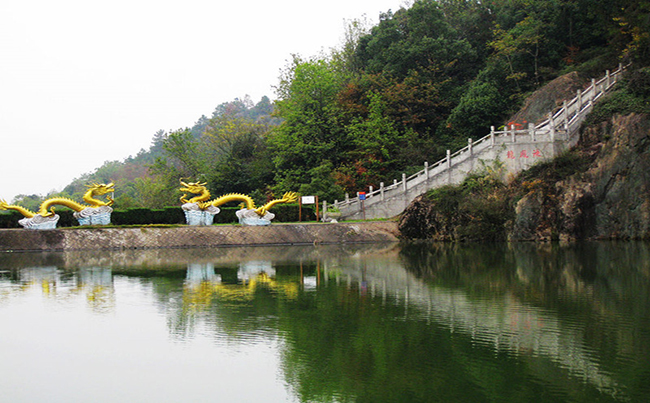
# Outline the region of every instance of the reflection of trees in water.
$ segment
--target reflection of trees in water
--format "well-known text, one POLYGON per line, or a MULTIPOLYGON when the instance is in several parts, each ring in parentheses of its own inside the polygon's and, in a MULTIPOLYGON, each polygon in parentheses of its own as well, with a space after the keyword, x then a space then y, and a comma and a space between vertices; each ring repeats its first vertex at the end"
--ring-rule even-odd
MULTIPOLYGON (((574 375, 584 378, 608 395, 621 392, 622 385, 634 384, 633 378, 648 376, 650 351, 648 340, 650 275, 647 243, 604 243, 600 242, 566 246, 525 244, 501 245, 434 245, 425 248, 414 246, 404 248, 402 256, 407 268, 429 283, 434 295, 441 297, 447 291, 449 311, 442 314, 449 323, 478 335, 480 342, 494 343, 496 351, 505 348, 520 355, 547 357, 574 375), (621 372, 620 362, 634 368, 633 375, 621 372)), ((437 300, 434 309, 440 312, 444 304, 437 300)))
MULTIPOLYGON (((276 276, 240 272, 239 262, 199 266, 194 276, 188 271, 178 298, 170 299, 167 312, 172 334, 183 339, 199 332, 213 333, 215 340, 254 343, 281 337, 283 347, 283 368, 287 381, 302 400, 399 400, 426 401, 434 394, 441 400, 476 399, 537 400, 541 389, 552 400, 559 398, 580 400, 633 395, 623 388, 648 373, 644 359, 634 365, 641 375, 622 373, 615 367, 617 360, 649 356, 646 347, 635 344, 635 332, 625 318, 627 312, 635 312, 647 306, 647 268, 642 265, 631 271, 613 263, 630 260, 629 253, 645 257, 646 250, 579 249, 529 245, 449 245, 405 246, 400 254, 395 248, 379 254, 358 252, 320 256, 311 250, 302 262, 302 282, 299 260, 271 264, 276 276), (303 279, 309 278, 319 292, 310 292, 303 279), (279 292, 276 284, 291 285, 291 292, 279 292), (628 298, 639 291, 642 299, 633 301, 628 298), (608 319, 614 326, 602 326, 608 319)), ((269 268, 258 260, 255 265, 269 268)))
MULTIPOLYGON (((134 278, 152 289, 158 305, 166 317, 172 337, 182 340, 205 333, 217 342, 253 343, 281 341, 284 377, 303 401, 429 401, 490 400, 513 401, 568 400, 614 400, 614 390, 624 399, 649 390, 644 385, 650 371, 648 344, 650 258, 647 245, 596 243, 569 246, 524 244, 466 245, 450 244, 373 248, 305 247, 275 251, 269 247, 243 259, 244 250, 211 252, 192 260, 178 257, 162 264, 150 263, 165 256, 161 251, 133 264, 121 255, 111 272, 134 278)), ((62 278, 47 286, 61 289, 64 283, 100 282, 101 273, 55 270, 62 278)), ((0 271, 0 284, 21 283, 16 270, 0 271)), ((73 255, 65 255, 68 262, 76 261, 73 255)), ((182 256, 192 256, 193 251, 184 251, 182 256)))

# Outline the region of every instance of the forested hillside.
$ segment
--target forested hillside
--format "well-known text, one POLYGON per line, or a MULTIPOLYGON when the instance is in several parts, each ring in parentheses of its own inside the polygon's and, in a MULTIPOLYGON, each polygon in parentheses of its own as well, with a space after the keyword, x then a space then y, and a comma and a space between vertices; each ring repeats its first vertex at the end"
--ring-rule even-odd
POLYGON ((206 181, 214 195, 230 192, 249 193, 259 200, 288 190, 317 195, 326 200, 342 199, 345 192, 357 192, 420 169, 422 162, 439 160, 447 149, 455 149, 487 133, 489 126, 511 123, 510 119, 530 93, 553 78, 574 71, 586 80, 622 62, 645 67, 650 60, 650 2, 639 0, 467 0, 418 0, 409 7, 383 13, 377 26, 367 27, 360 21, 349 23, 344 46, 318 56, 295 55, 282 72, 276 85, 275 103, 266 97, 256 104, 247 98, 219 105, 211 118, 202 116, 192 128, 155 133, 151 148, 121 162, 107 162, 94 173, 83 175, 63 190, 66 195, 79 194, 87 182, 117 182, 116 207, 177 205, 178 179, 206 181))

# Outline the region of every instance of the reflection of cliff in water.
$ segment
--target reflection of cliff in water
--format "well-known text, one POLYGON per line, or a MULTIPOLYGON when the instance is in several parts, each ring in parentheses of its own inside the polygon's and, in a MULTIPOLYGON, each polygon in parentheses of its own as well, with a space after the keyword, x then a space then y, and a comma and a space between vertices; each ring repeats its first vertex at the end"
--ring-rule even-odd
MULTIPOLYGON (((451 331, 469 334, 476 343, 492 346, 496 352, 507 352, 521 356, 547 357, 574 375, 581 377, 608 394, 617 393, 617 383, 609 374, 619 368, 603 369, 595 357, 617 355, 624 360, 650 356, 650 350, 636 335, 647 331, 650 282, 650 253, 647 243, 588 243, 568 246, 526 244, 498 245, 459 245, 407 246, 401 253, 404 266, 424 282, 411 280, 402 287, 404 299, 420 307, 427 316, 447 325, 451 331)), ((379 286, 377 292, 385 292, 379 286)))

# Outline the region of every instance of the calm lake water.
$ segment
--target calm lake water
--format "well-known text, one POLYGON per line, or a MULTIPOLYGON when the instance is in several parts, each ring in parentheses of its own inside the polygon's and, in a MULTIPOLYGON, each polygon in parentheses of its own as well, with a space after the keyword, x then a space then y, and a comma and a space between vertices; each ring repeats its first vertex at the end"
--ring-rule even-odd
POLYGON ((0 253, 0 402, 529 402, 638 402, 650 399, 650 245, 643 243, 589 243, 574 245, 389 245, 196 249, 30 254, 0 253))

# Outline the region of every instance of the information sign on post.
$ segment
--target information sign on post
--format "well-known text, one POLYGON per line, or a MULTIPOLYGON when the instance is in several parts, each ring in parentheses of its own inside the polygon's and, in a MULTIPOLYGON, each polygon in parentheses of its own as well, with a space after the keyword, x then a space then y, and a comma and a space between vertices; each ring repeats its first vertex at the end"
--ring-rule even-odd
POLYGON ((318 196, 302 196, 300 197, 299 210, 299 221, 302 221, 302 205, 316 204, 316 218, 317 222, 319 220, 318 201, 318 196))
POLYGON ((316 202, 316 196, 302 196, 301 199, 301 203, 304 205, 311 204, 315 204, 316 202))

